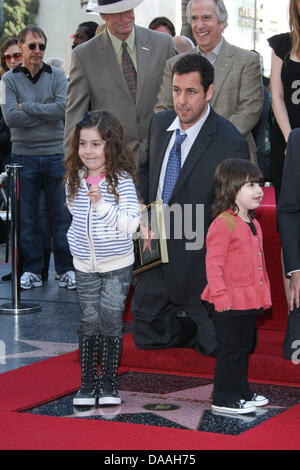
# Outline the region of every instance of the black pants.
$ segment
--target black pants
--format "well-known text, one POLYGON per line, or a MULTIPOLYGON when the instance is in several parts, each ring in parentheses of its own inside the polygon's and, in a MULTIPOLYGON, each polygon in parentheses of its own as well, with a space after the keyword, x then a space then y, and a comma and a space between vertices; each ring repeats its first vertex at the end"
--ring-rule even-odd
POLYGON ((206 355, 214 354, 217 346, 215 328, 211 317, 204 303, 196 305, 185 304, 179 305, 172 302, 166 290, 163 270, 160 266, 138 275, 134 280, 135 288, 131 306, 133 318, 133 334, 136 346, 141 349, 155 349, 177 347, 193 347, 200 353, 206 355))
POLYGON ((213 404, 219 406, 225 406, 241 399, 250 399, 252 395, 247 378, 249 355, 252 349, 255 338, 257 314, 252 314, 230 315, 230 312, 213 312, 212 315, 216 330, 218 345, 214 379, 214 389, 213 404))

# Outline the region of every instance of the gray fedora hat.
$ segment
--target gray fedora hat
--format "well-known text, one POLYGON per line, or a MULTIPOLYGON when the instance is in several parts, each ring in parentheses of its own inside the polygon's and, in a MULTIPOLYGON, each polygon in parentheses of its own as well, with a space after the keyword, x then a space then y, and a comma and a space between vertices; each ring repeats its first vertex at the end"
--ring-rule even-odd
POLYGON ((98 6, 90 7, 89 10, 100 13, 119 13, 130 10, 136 7, 140 4, 141 4, 143 0, 98 0, 98 6))

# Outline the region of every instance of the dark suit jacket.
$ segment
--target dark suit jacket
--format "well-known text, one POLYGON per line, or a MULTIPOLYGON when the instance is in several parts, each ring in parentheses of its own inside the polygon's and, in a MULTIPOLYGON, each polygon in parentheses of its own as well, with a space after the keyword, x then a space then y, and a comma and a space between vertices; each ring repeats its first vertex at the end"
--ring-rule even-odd
POLYGON ((291 131, 287 144, 282 180, 281 189, 277 209, 278 224, 281 240, 285 269, 285 273, 300 269, 300 168, 299 159, 300 137, 300 127, 291 131))
MULTIPOLYGON (((214 93, 210 103, 214 110, 220 115, 226 118, 235 125, 238 130, 246 139, 249 146, 250 160, 256 163, 256 147, 251 132, 259 120, 261 113, 263 101, 263 90, 260 66, 259 56, 253 52, 236 46, 229 43, 224 38, 222 45, 214 66, 214 93)), ((189 54, 196 54, 200 52, 197 46, 186 53, 178 55, 168 60, 165 67, 163 78, 154 112, 162 111, 173 107, 172 90, 172 70, 174 63, 184 55, 189 54)))
MULTIPOLYGON (((182 222, 183 237, 177 239, 173 236, 174 228, 170 223, 170 237, 167 242, 169 257, 169 263, 164 265, 164 269, 168 294, 173 302, 180 304, 200 304, 200 296, 206 284, 205 265, 205 246, 196 250, 186 250, 186 244, 195 241, 190 239, 187 229, 202 233, 203 243, 211 220, 211 206, 214 200, 213 187, 213 181, 215 170, 219 162, 228 158, 249 158, 248 146, 246 140, 228 120, 218 115, 211 109, 210 113, 192 147, 183 166, 168 205, 179 204, 184 214, 182 222), (204 221, 196 219, 196 205, 204 205, 204 221), (192 217, 188 212, 187 207, 192 208, 192 217)), ((172 133, 165 131, 176 117, 174 110, 170 110, 155 114, 150 122, 148 156, 146 163, 140 167, 139 175, 143 188, 143 195, 148 194, 144 202, 151 202, 155 200, 163 158, 172 133)))

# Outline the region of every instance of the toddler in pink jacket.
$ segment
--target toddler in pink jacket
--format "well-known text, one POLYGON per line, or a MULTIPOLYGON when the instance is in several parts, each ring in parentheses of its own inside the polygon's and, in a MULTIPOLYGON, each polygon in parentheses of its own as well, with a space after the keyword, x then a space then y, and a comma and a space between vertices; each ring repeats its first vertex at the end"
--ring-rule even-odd
POLYGON ((263 406, 268 403, 268 399, 251 391, 247 378, 249 356, 255 341, 257 315, 271 306, 270 286, 265 263, 261 228, 254 215, 254 210, 259 206, 263 196, 263 176, 258 167, 246 160, 230 159, 221 162, 216 169, 214 186, 216 199, 213 209, 214 220, 208 230, 206 242, 207 251, 206 258, 207 285, 200 298, 210 304, 217 337, 218 345, 214 381, 213 411, 234 414, 254 413, 257 406, 263 406))

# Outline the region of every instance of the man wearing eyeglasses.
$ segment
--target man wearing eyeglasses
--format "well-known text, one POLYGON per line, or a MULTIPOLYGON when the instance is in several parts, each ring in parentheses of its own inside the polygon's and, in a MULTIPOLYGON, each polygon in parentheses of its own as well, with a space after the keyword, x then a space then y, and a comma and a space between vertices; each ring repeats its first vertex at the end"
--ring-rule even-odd
POLYGON ((70 224, 70 217, 65 205, 65 196, 62 182, 64 177, 63 152, 64 117, 65 112, 67 81, 64 72, 59 69, 51 67, 43 62, 47 41, 45 34, 38 26, 30 25, 21 31, 18 37, 18 45, 23 57, 23 62, 14 69, 6 73, 2 79, 2 110, 5 121, 11 131, 12 149, 13 162, 20 165, 20 238, 22 253, 24 258, 23 271, 20 281, 21 288, 27 289, 42 286, 43 246, 39 221, 39 198, 42 184, 45 189, 52 219, 55 268, 60 277, 59 286, 72 289, 76 288, 72 259, 69 251, 66 234, 70 224))

